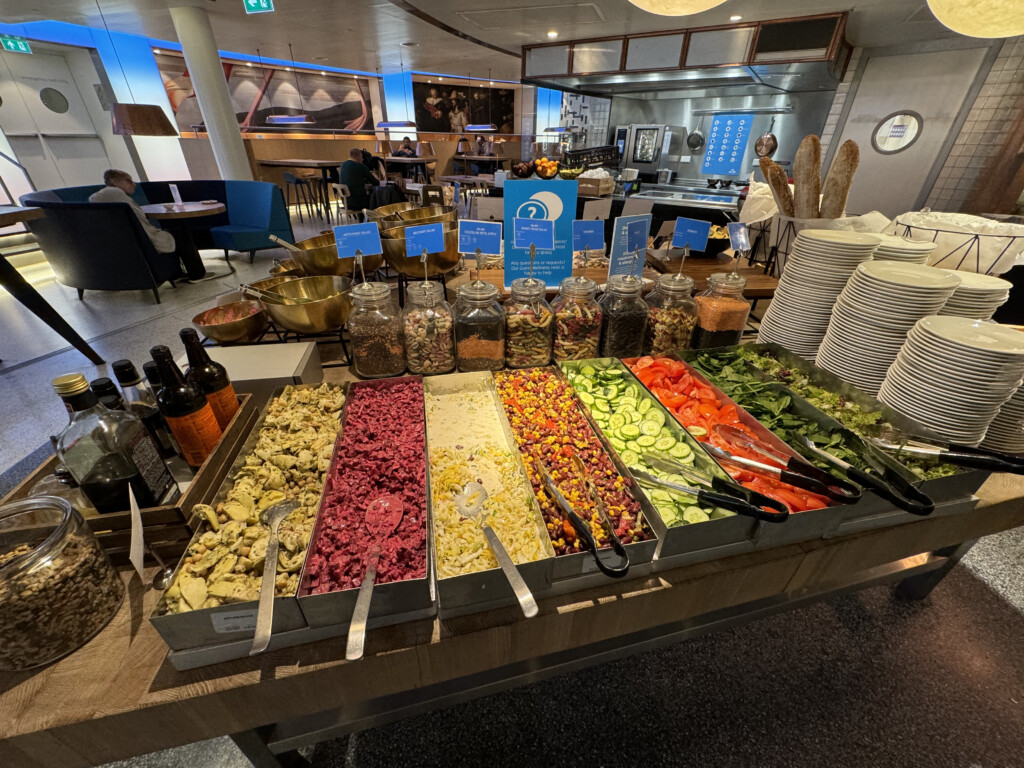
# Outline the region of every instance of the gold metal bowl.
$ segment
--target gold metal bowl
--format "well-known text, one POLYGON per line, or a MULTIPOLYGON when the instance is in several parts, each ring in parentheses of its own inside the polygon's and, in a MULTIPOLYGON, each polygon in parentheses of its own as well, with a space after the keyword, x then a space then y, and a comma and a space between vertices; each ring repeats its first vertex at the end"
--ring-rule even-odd
POLYGON ((426 223, 421 220, 426 219, 440 221, 455 221, 457 218, 457 209, 453 206, 446 206, 432 205, 398 212, 394 215, 403 221, 415 221, 421 223, 426 223))
POLYGON ((192 318, 192 324, 199 333, 222 344, 255 341, 264 331, 268 322, 267 312, 261 302, 252 300, 244 300, 218 306, 198 314, 192 318))
POLYGON ((271 276, 303 276, 302 268, 292 259, 278 262, 274 267, 270 269, 271 276))
MULTIPOLYGON (((385 258, 390 267, 407 277, 420 278, 424 277, 424 268, 419 256, 406 257, 406 242, 404 236, 381 238, 385 258)), ((459 261, 457 223, 445 223, 445 251, 428 255, 426 275, 433 276, 444 274, 454 269, 459 261)))
POLYGON ((267 311, 277 324, 286 329, 300 333, 311 334, 340 329, 347 320, 351 306, 349 293, 352 283, 351 278, 340 276, 311 276, 287 281, 274 287, 274 292, 290 299, 306 300, 302 303, 286 305, 265 299, 263 303, 267 311))
MULTIPOLYGON (((247 286, 253 288, 259 291, 273 291, 274 287, 288 281, 295 279, 295 276, 285 275, 266 278, 248 283, 247 286)), ((253 300, 260 300, 259 294, 247 292, 244 287, 241 290, 245 298, 253 300)))
POLYGON ((400 203, 395 203, 380 207, 376 209, 367 209, 364 211, 367 221, 373 221, 383 219, 384 217, 415 209, 420 206, 414 202, 402 202, 400 203))
MULTIPOLYGON (((332 275, 353 277, 353 271, 356 267, 354 258, 342 259, 338 257, 334 233, 330 232, 300 241, 295 244, 303 252, 293 253, 293 257, 303 271, 308 275, 332 275)), ((381 266, 383 259, 380 254, 365 256, 363 268, 368 275, 381 266)))

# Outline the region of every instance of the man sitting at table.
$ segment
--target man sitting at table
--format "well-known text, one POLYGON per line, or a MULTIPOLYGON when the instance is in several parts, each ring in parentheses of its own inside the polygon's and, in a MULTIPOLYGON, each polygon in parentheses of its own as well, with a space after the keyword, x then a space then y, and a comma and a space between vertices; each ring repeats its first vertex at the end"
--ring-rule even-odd
POLYGON ((408 137, 404 137, 400 146, 393 151, 393 156, 398 157, 412 158, 416 157, 416 150, 411 145, 411 139, 408 137))
POLYGON ((108 169, 103 173, 104 187, 91 195, 88 202, 97 203, 125 203, 129 205, 139 220, 143 229, 159 253, 173 253, 176 249, 176 244, 172 234, 153 225, 149 220, 136 202, 131 196, 135 191, 136 185, 129 173, 115 169, 108 169))
POLYGON ((348 209, 353 212, 364 210, 370 203, 370 194, 366 188, 369 184, 372 190, 379 182, 363 161, 363 151, 359 148, 352 148, 349 154, 349 159, 341 165, 339 175, 340 183, 347 186, 350 194, 347 204, 348 209))

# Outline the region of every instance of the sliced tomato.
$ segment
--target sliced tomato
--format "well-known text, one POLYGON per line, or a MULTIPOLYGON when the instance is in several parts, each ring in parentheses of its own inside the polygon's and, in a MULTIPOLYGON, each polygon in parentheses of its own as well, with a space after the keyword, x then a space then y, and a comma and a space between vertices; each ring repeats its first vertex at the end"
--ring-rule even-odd
POLYGON ((631 368, 635 373, 651 366, 655 363, 654 357, 645 356, 636 360, 631 368))

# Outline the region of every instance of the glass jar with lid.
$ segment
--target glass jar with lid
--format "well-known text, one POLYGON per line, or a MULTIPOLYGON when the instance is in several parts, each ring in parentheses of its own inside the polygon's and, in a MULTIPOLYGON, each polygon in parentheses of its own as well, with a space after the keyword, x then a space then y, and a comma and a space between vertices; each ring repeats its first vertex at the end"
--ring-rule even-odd
POLYGON ((350 336, 352 356, 352 366, 355 373, 362 378, 377 378, 401 375, 405 370, 404 338, 401 313, 392 297, 391 290, 387 284, 364 282, 356 285, 350 292, 352 306, 346 326, 350 336))
POLYGON ((742 296, 746 281, 744 277, 735 273, 714 273, 709 277, 706 289, 696 297, 698 308, 698 318, 691 344, 692 348, 697 349, 738 345, 748 318, 751 306, 749 301, 742 296))
POLYGON ((409 284, 406 294, 406 305, 403 316, 404 334, 408 370, 415 374, 438 374, 451 372, 455 366, 454 325, 452 310, 444 298, 444 285, 433 280, 409 284))
POLYGON ((71 653, 86 643, 104 627, 118 610, 125 593, 125 585, 91 531, 65 498, 41 496, 0 506, 0 671, 21 671, 47 664, 71 653))
POLYGON ((460 371, 500 370, 504 365, 505 316, 501 306, 498 301, 498 289, 493 284, 478 280, 460 286, 454 308, 455 320, 456 359, 460 371))
POLYGON ((643 355, 661 355, 690 348, 691 340, 697 317, 697 305, 692 296, 694 282, 692 278, 678 273, 669 273, 661 276, 655 289, 645 298, 649 308, 643 355))
POLYGON ((512 281, 510 298, 505 302, 505 362, 509 368, 521 368, 547 365, 551 361, 552 347, 553 316, 551 308, 545 298, 546 286, 543 281, 532 278, 519 278, 512 281))
POLYGON ((648 317, 648 306, 641 296, 642 288, 642 280, 630 275, 615 275, 610 278, 607 284, 607 289, 599 301, 603 313, 600 352, 601 357, 615 357, 624 358, 641 356, 648 317))
POLYGON ((558 296, 554 300, 551 305, 554 316, 554 337, 553 352, 555 361, 591 359, 598 356, 603 311, 595 298, 598 285, 592 280, 583 276, 566 278, 561 282, 558 296))

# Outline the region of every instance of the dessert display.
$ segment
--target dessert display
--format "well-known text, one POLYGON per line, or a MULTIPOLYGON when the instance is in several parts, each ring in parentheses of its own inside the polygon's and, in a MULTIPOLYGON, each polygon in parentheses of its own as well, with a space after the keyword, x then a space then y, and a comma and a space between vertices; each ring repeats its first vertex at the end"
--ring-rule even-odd
POLYGON ((381 543, 381 552, 376 577, 378 584, 425 577, 426 569, 426 489, 425 434, 422 379, 402 378, 374 384, 364 383, 351 386, 345 412, 343 430, 325 486, 318 532, 307 567, 312 595, 354 588, 361 584, 366 568, 365 557, 372 544, 381 543), (403 508, 402 519, 393 533, 382 541, 371 533, 365 518, 369 507, 385 497, 398 500, 403 508))
POLYGON ((254 443, 231 479, 231 485, 223 500, 214 505, 197 504, 191 512, 205 521, 199 534, 192 540, 173 583, 161 599, 159 612, 170 614, 257 600, 270 530, 259 521, 262 512, 276 504, 293 498, 301 504, 282 522, 279 531, 280 544, 275 595, 294 596, 316 517, 323 485, 337 435, 341 410, 345 400, 342 388, 324 384, 318 387, 286 387, 268 406, 254 443))
MULTIPOLYGON (((509 447, 494 395, 485 389, 450 391, 430 386, 425 397, 433 520, 438 577, 442 579, 498 567, 498 563, 485 537, 479 521, 463 517, 456 508, 455 497, 468 482, 480 482, 488 493, 482 512, 515 563, 531 562, 549 556, 545 528, 536 515, 536 509, 523 476, 520 457, 509 447)), ((448 376, 431 381, 442 384, 448 376)), ((453 382, 465 375, 455 375, 453 382)))
POLYGON ((586 545, 578 539, 572 526, 543 488, 542 480, 534 468, 534 460, 539 460, 550 474, 576 512, 590 523, 591 531, 601 547, 608 546, 607 535, 591 502, 584 483, 573 468, 572 455, 578 454, 588 469, 615 527, 615 532, 623 544, 651 539, 650 531, 639 521, 640 505, 631 493, 573 398, 570 386, 548 367, 495 373, 495 379, 501 400, 520 451, 557 555, 582 552, 586 545))

